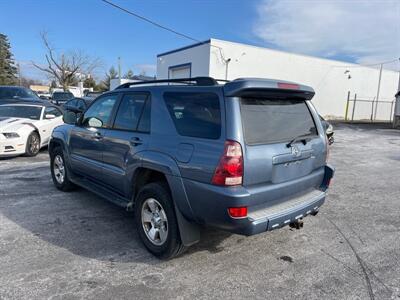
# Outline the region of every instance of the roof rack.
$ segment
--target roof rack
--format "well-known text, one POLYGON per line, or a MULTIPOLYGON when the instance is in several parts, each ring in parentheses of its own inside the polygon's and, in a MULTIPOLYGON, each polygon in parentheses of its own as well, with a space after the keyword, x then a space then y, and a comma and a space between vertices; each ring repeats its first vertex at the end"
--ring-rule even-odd
POLYGON ((130 82, 119 85, 116 89, 119 89, 128 88, 135 85, 151 84, 162 83, 178 83, 190 85, 203 86, 213 86, 218 85, 218 81, 221 81, 228 82, 227 80, 223 80, 215 79, 211 77, 195 77, 191 78, 187 78, 169 79, 154 80, 146 81, 134 82, 130 82))

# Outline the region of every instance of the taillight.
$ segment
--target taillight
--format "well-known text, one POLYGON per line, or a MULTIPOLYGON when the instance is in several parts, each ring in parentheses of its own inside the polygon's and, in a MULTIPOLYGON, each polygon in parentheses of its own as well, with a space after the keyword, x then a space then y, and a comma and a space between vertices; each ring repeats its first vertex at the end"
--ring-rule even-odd
POLYGON ((228 212, 230 216, 230 217, 235 218, 243 218, 247 217, 247 207, 230 207, 229 209, 228 207, 228 212))
POLYGON ((235 141, 227 140, 225 143, 224 152, 220 159, 219 164, 216 169, 213 176, 212 183, 216 185, 228 186, 241 185, 243 178, 243 158, 241 144, 235 141))
POLYGON ((300 86, 298 84, 286 83, 282 82, 278 82, 277 84, 278 88, 285 89, 292 89, 296 90, 300 89, 300 86))

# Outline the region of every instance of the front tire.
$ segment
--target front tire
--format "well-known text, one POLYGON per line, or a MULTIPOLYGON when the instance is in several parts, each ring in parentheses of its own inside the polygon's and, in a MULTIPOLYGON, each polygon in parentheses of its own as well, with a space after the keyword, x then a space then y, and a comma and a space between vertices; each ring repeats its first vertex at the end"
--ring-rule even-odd
POLYGON ((25 156, 32 157, 36 156, 39 153, 40 149, 40 138, 39 134, 35 131, 29 134, 26 145, 25 156))
POLYGON ((69 176, 68 170, 65 164, 64 156, 61 148, 57 147, 52 151, 50 155, 51 165, 51 173, 53 182, 57 189, 66 192, 71 190, 74 189, 75 185, 70 181, 69 176))
POLYGON ((168 259, 176 256, 183 252, 184 247, 181 241, 173 204, 168 188, 165 183, 160 182, 156 182, 145 185, 139 192, 135 204, 135 221, 139 236, 148 251, 159 258, 168 259))

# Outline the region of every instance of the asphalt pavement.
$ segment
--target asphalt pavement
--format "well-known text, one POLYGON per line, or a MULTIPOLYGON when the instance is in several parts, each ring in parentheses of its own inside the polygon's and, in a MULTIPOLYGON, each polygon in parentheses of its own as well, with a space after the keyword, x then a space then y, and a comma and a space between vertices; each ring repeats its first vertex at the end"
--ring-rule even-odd
POLYGON ((327 201, 317 216, 304 218, 304 228, 300 230, 285 228, 271 232, 248 237, 207 229, 202 232, 202 241, 178 258, 168 261, 157 260, 143 247, 135 230, 132 214, 82 189, 67 194, 56 190, 51 181, 48 154, 45 149, 35 158, 20 157, 0 160, 0 299, 251 299, 400 299, 400 131, 371 125, 336 125, 335 142, 332 147, 330 161, 337 169, 327 201))

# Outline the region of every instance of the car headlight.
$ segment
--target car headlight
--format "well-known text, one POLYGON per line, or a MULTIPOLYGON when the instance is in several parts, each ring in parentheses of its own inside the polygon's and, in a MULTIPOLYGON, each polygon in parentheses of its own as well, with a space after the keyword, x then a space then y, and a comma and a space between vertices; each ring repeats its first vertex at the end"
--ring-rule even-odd
POLYGON ((17 133, 13 132, 9 132, 11 133, 3 133, 4 136, 8 139, 14 138, 18 138, 20 137, 17 133))

